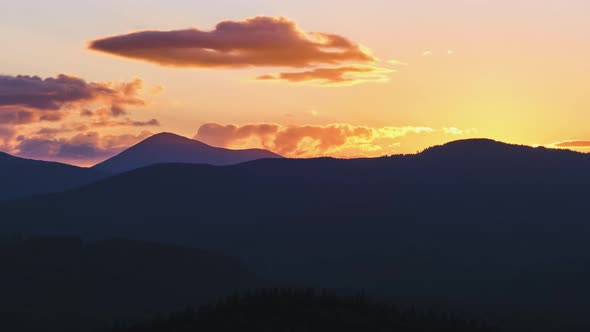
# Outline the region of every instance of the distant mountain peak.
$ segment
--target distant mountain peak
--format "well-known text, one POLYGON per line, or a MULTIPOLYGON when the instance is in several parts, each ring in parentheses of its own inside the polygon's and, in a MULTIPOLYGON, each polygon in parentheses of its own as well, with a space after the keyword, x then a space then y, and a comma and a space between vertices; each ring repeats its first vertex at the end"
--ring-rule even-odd
POLYGON ((142 142, 166 142, 195 141, 191 139, 184 136, 183 136, 168 132, 162 132, 157 134, 156 134, 147 138, 142 142))
POLYGON ((99 164, 94 166, 94 168, 113 173, 119 173, 156 164, 167 163, 184 163, 195 164, 228 165, 240 163, 259 159, 274 158, 282 158, 282 157, 269 151, 260 149, 238 150, 234 150, 216 147, 211 146, 199 141, 175 134, 167 132, 163 132, 152 136, 131 147, 119 154, 99 164))
POLYGON ((510 144, 486 138, 472 138, 468 139, 465 139, 452 141, 445 144, 443 144, 443 146, 464 145, 462 146, 477 145, 510 145, 510 144))
POLYGON ((147 146, 152 145, 156 146, 165 145, 185 145, 190 144, 204 146, 209 146, 202 142, 183 136, 172 133, 166 132, 162 132, 149 137, 135 145, 138 146, 147 146))
POLYGON ((420 154, 431 154, 435 153, 448 154, 486 154, 492 152, 518 150, 521 152, 525 150, 534 150, 534 148, 529 146, 510 144, 486 138, 476 138, 472 139, 467 139, 452 141, 441 145, 430 147, 425 150, 420 154))
POLYGON ((478 165, 485 167, 508 167, 518 165, 556 165, 571 161, 576 161, 585 160, 585 155, 571 150, 551 149, 543 147, 535 147, 524 145, 510 144, 490 139, 478 138, 453 141, 445 144, 429 148, 418 154, 417 157, 424 160, 429 160, 438 163, 444 163, 456 165, 461 165, 464 167, 478 165))

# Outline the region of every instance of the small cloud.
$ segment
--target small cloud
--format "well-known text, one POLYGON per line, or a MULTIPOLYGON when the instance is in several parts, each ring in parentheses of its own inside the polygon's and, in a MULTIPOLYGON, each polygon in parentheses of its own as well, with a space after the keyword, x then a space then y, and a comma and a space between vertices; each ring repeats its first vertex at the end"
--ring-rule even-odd
POLYGON ((474 134, 478 131, 477 130, 473 128, 469 129, 461 129, 454 127, 446 127, 442 129, 445 134, 454 135, 469 135, 474 134))
POLYGON ((294 83, 315 83, 324 86, 348 86, 368 82, 384 82, 389 80, 388 74, 394 72, 393 70, 374 66, 364 65, 352 65, 348 66, 327 68, 318 68, 306 71, 299 72, 281 73, 270 75, 264 75, 257 77, 257 80, 270 81, 286 81, 294 83))
POLYGON ((567 140, 569 141, 565 141, 551 144, 551 146, 561 148, 584 148, 582 149, 590 148, 590 140, 567 140))
POLYGON ((422 56, 427 57, 429 57, 433 55, 433 52, 429 50, 425 51, 422 54, 422 56))
POLYGON ((447 55, 450 56, 454 55, 456 53, 452 50, 447 50, 447 55))
POLYGON ((404 62, 394 59, 392 59, 386 62, 388 63, 395 66, 406 66, 410 65, 406 62, 404 62))
POLYGON ((150 93, 155 96, 155 95, 159 95, 165 91, 165 87, 161 85, 154 85, 156 86, 152 86, 150 90, 150 93))

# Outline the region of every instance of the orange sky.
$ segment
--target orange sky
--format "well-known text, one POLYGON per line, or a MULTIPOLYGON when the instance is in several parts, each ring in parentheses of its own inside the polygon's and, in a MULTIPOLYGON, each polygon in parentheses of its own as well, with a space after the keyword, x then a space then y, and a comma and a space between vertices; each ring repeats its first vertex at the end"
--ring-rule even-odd
POLYGON ((294 158, 327 155, 346 157, 416 152, 428 146, 469 137, 487 137, 513 143, 568 147, 588 152, 590 136, 586 125, 589 121, 590 33, 590 2, 579 0, 450 0, 364 1, 360 3, 336 1, 208 1, 102 1, 91 4, 65 0, 43 3, 25 0, 6 5, 0 27, 2 75, 0 82, 0 150, 26 157, 91 165, 156 132, 167 131, 234 148, 264 147, 294 158))

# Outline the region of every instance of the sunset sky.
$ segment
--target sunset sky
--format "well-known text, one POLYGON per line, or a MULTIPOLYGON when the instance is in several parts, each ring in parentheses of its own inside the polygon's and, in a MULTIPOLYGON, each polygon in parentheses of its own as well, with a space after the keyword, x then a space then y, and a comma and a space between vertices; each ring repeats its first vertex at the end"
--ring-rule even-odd
POLYGON ((24 157, 67 162, 88 167, 157 132, 173 132, 214 145, 234 148, 263 147, 288 157, 334 156, 339 157, 374 156, 417 152, 429 146, 471 137, 485 137, 512 143, 561 147, 590 151, 590 25, 590 2, 586 0, 373 0, 358 1, 312 0, 285 1, 115 0, 88 1, 70 0, 39 1, 23 0, 3 4, 0 25, 0 151, 24 157))

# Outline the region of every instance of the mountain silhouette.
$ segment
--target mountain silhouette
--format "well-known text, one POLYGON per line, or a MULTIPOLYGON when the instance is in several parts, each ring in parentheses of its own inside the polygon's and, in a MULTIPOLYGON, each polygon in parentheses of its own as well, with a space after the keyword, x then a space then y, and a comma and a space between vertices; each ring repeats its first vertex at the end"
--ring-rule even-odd
POLYGON ((199 141, 169 133, 161 133, 150 137, 115 156, 92 167, 95 169, 112 173, 120 173, 139 168, 155 164, 166 163, 188 163, 197 164, 228 165, 240 163, 253 160, 269 158, 281 158, 281 156, 266 150, 259 149, 233 150, 222 148, 213 147, 199 141))
POLYGON ((571 151, 526 147, 485 140, 470 140, 449 143, 417 154, 368 159, 263 159, 225 167, 189 164, 162 164, 145 167, 66 192, 1 203, 0 233, 6 235, 79 235, 86 239, 106 239, 116 237, 189 245, 241 258, 254 271, 266 278, 290 284, 366 291, 370 294, 426 303, 444 303, 470 310, 502 304, 503 310, 523 308, 538 315, 511 330, 560 331, 587 331, 590 324, 585 312, 589 300, 590 256, 590 210, 586 209, 590 183, 590 155, 571 151))
POLYGON ((0 200, 24 197, 36 194, 40 194, 63 191, 96 181, 107 176, 104 172, 53 162, 49 162, 19 158, 5 153, 0 152, 0 200))
POLYGON ((454 163, 460 165, 472 167, 481 164, 488 167, 513 167, 518 165, 529 166, 533 163, 537 162, 541 162, 545 164, 558 164, 568 162, 575 162, 581 159, 589 160, 588 155, 564 149, 550 149, 543 147, 533 147, 522 145, 508 144, 489 139, 468 139, 450 142, 443 145, 431 147, 418 154, 418 157, 424 160, 432 160, 439 163, 454 163))

